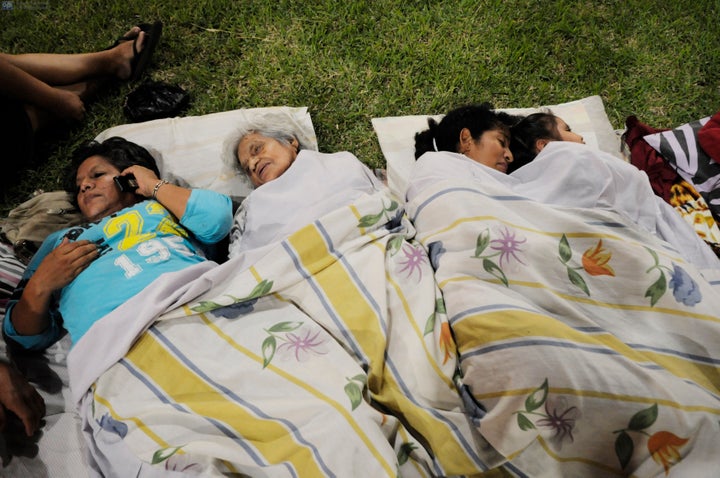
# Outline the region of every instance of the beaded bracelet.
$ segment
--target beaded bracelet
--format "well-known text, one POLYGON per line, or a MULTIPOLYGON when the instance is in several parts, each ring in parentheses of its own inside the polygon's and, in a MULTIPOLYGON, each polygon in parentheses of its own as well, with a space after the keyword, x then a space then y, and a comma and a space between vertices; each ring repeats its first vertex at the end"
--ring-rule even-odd
POLYGON ((157 200, 156 196, 158 191, 161 186, 165 184, 169 184, 169 182, 165 180, 160 180, 155 186, 152 193, 152 198, 155 200, 157 200))

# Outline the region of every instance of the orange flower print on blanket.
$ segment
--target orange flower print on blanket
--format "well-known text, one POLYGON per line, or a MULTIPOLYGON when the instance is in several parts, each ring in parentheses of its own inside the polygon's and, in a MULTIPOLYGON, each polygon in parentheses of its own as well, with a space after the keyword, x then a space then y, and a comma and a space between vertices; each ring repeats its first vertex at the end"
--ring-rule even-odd
POLYGON ((612 256, 612 253, 603 248, 602 242, 601 238, 596 245, 586 250, 582 257, 583 268, 589 275, 594 276, 604 275, 615 276, 614 270, 608 264, 612 256))
POLYGON ((582 266, 572 266, 571 263, 573 252, 566 235, 564 233, 559 242, 558 249, 558 253, 560 260, 566 267, 568 278, 573 285, 581 290, 590 297, 591 295, 590 290, 587 283, 578 271, 584 271, 591 276, 608 275, 614 277, 615 273, 611 266, 608 264, 612 257, 612 253, 603 247, 602 240, 598 240, 596 245, 587 249, 581 258, 582 266))
POLYGON ((663 465, 665 471, 665 475, 667 475, 671 466, 677 463, 681 460, 681 456, 679 452, 680 447, 684 446, 688 441, 688 439, 679 437, 670 432, 664 431, 660 431, 651 436, 647 445, 649 451, 656 462, 663 465))
POLYGON ((440 319, 446 315, 445 305, 443 299, 436 299, 436 305, 435 312, 431 314, 426 322, 423 335, 428 336, 434 332, 436 321, 440 320, 440 333, 438 345, 443 353, 443 366, 449 360, 456 351, 456 346, 450 329, 450 325, 446 318, 444 320, 440 319))
MULTIPOLYGON (((615 443, 615 451, 623 471, 627 466, 634 453, 635 447, 630 431, 640 436, 646 436, 650 433, 643 431, 654 424, 658 416, 658 404, 653 405, 634 414, 629 421, 627 428, 614 431, 617 435, 615 443)), ((650 435, 647 443, 647 448, 653 459, 664 468, 665 475, 668 475, 670 468, 682 460, 680 450, 690 439, 677 436, 671 432, 663 430, 650 435)))
POLYGON ((448 322, 441 323, 440 346, 444 353, 443 366, 447 362, 451 355, 454 350, 454 343, 451 334, 449 324, 448 322))

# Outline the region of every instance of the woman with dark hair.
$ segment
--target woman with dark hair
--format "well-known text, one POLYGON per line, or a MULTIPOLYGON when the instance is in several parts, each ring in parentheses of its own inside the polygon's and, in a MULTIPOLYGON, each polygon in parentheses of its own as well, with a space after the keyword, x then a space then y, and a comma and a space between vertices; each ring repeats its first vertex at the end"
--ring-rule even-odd
POLYGON ((489 103, 462 106, 452 110, 438 123, 433 118, 428 118, 428 129, 416 134, 415 139, 415 158, 418 159, 427 152, 433 151, 437 152, 444 151, 461 154, 476 162, 504 173, 513 161, 513 157, 510 147, 510 125, 515 121, 515 117, 506 113, 495 111, 489 103))
POLYGON ((160 173, 152 155, 143 147, 119 137, 111 137, 102 142, 90 141, 80 146, 74 151, 68 171, 66 187, 70 190, 75 190, 76 175, 77 170, 86 159, 92 156, 98 155, 102 156, 119 169, 123 170, 134 165, 142 166, 151 170, 159 177, 160 173))
POLYGON ((87 223, 51 234, 44 242, 29 265, 8 306, 3 327, 6 336, 28 349, 44 349, 60 338, 64 329, 68 331, 74 344, 99 319, 142 290, 163 273, 177 271, 206 260, 199 246, 217 243, 226 237, 232 224, 232 205, 229 197, 208 190, 188 189, 161 180, 154 160, 147 150, 122 138, 112 137, 101 143, 91 142, 77 149, 70 168, 72 182, 67 185, 75 193, 78 206, 87 223))
POLYGON ((509 174, 532 161, 547 144, 552 141, 565 141, 585 144, 582 136, 573 132, 567 123, 561 118, 555 115, 549 109, 547 111, 530 114, 516 123, 511 128, 511 141, 510 146, 514 159, 507 169, 509 174))
POLYGON ((649 232, 675 246, 688 261, 700 267, 720 269, 720 264, 714 254, 692 229, 671 207, 652 192, 646 175, 627 163, 609 155, 576 143, 584 143, 582 136, 571 132, 564 121, 548 112, 524 118, 493 110, 488 103, 460 107, 448 112, 438 124, 433 118, 428 119, 429 128, 415 135, 415 155, 417 160, 409 179, 405 197, 407 203, 411 203, 435 187, 441 181, 476 181, 482 187, 493 184, 508 188, 521 197, 561 207, 583 207, 611 210, 621 214, 649 232), (514 131, 527 145, 543 152, 537 157, 510 175, 510 166, 516 160, 509 141, 514 131))

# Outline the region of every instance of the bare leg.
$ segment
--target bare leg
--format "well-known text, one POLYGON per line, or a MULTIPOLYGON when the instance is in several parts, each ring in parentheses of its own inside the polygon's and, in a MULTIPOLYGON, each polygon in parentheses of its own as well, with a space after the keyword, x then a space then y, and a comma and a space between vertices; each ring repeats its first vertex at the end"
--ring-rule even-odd
POLYGON ((52 118, 50 114, 46 111, 31 105, 25 104, 24 108, 31 125, 33 132, 36 132, 40 129, 52 122, 52 118))
POLYGON ((79 120, 84 116, 85 110, 84 103, 91 99, 97 92, 98 82, 90 81, 63 86, 52 87, 53 92, 57 102, 55 107, 47 107, 43 108, 33 104, 25 103, 24 108, 32 126, 33 131, 37 131, 45 126, 53 123, 59 118, 65 118, 79 120))
MULTIPOLYGON (((53 86, 75 84, 89 79, 101 77, 115 77, 119 79, 127 79, 131 73, 130 63, 134 55, 133 50, 133 39, 121 43, 112 49, 89 53, 71 54, 59 54, 35 53, 15 55, 0 53, 0 59, 9 63, 41 81, 53 86)), ((142 50, 145 37, 145 33, 140 31, 138 27, 134 27, 126 36, 134 32, 139 36, 136 43, 138 51, 142 50)))
POLYGON ((78 95, 66 90, 55 88, 40 80, 0 57, 0 92, 25 104, 33 105, 49 112, 61 118, 81 119, 84 114, 84 104, 78 95))
POLYGON ((19 100, 26 105, 26 110, 35 130, 53 118, 82 119, 85 113, 85 102, 95 91, 100 82, 113 78, 126 79, 132 74, 131 62, 134 55, 133 48, 133 39, 137 37, 137 48, 141 51, 146 34, 135 27, 124 36, 133 38, 122 42, 113 48, 99 52, 78 54, 50 54, 40 53, 13 55, 0 53, 0 93, 19 100))

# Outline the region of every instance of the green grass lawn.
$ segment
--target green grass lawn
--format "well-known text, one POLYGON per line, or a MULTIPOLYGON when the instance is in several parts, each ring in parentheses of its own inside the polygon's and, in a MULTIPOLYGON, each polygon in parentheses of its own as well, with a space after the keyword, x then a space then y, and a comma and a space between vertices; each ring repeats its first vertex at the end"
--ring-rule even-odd
MULTIPOLYGON (((136 22, 161 19, 165 29, 150 72, 151 78, 180 84, 192 94, 191 116, 239 108, 284 105, 309 107, 322 152, 349 150, 373 168, 385 165, 370 121, 372 117, 444 112, 466 102, 490 101, 498 107, 526 107, 564 102, 600 94, 614 128, 624 128, 624 119, 630 114, 655 127, 671 127, 715 113, 720 107, 720 5, 717 0, 531 1, 353 1, 184 0, 164 1, 14 0, 12 10, 0 11, 0 44, 5 52, 82 52, 104 48, 136 22)), ((114 125, 126 122, 121 111, 122 100, 134 85, 122 84, 91 105, 86 120, 48 150, 46 159, 23 175, 19 184, 0 195, 2 214, 37 189, 59 189, 58 175, 75 145, 114 125)))

